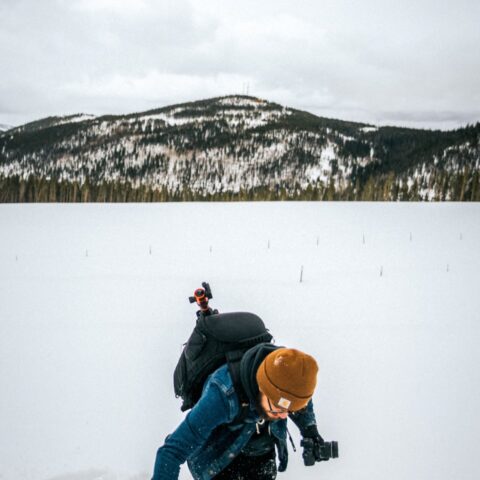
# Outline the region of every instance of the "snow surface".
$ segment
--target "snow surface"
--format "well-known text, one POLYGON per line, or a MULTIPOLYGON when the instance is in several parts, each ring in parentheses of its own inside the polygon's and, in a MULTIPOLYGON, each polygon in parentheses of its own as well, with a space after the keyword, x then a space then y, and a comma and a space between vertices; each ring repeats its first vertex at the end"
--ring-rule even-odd
MULTIPOLYGON (((99 480, 150 479, 157 448, 183 417, 173 393, 172 373, 183 344, 194 325, 194 308, 186 299, 203 280, 210 281, 214 294, 213 305, 224 311, 252 310, 264 319, 280 344, 302 349, 316 356, 320 366, 319 385, 314 398, 320 431, 325 439, 339 441, 341 458, 307 468, 303 466, 296 427, 290 427, 299 451, 290 453, 289 470, 278 479, 373 480, 477 480, 479 470, 480 406, 480 298, 478 291, 480 264, 480 204, 245 203, 233 204, 189 204, 101 205, 0 205, 0 480, 99 480), (303 265, 303 283, 298 282, 303 265)), ((191 478, 184 466, 181 479, 191 478)))

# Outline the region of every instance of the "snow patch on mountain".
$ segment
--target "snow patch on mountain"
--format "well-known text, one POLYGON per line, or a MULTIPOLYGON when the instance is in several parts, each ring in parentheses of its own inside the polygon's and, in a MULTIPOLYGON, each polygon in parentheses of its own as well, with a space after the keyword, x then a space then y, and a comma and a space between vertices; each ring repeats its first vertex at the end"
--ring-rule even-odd
POLYGON ((265 100, 257 98, 249 98, 237 96, 230 96, 232 97, 227 97, 219 99, 217 103, 223 105, 227 105, 241 107, 252 107, 267 106, 268 102, 265 100))
POLYGON ((65 117, 56 124, 59 125, 69 123, 76 123, 88 120, 91 120, 97 117, 95 115, 87 114, 76 114, 78 115, 74 115, 65 117))
MULTIPOLYGON (((159 120, 164 122, 168 126, 181 126, 189 124, 216 123, 226 122, 230 128, 254 128, 267 125, 268 123, 277 121, 283 117, 292 114, 291 110, 282 108, 277 110, 253 110, 231 109, 225 109, 218 112, 213 115, 209 114, 189 116, 183 115, 178 115, 183 112, 177 110, 145 115, 129 120, 133 122, 140 120, 145 122, 159 120)), ((227 107, 233 104, 226 103, 227 107)), ((197 112, 202 113, 201 108, 197 112)))

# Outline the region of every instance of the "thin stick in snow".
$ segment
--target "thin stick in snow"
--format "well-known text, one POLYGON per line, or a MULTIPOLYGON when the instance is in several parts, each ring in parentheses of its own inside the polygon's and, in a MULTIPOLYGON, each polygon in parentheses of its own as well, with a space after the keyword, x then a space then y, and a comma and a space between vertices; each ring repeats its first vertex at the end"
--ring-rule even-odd
POLYGON ((302 264, 301 268, 300 277, 300 283, 304 282, 303 281, 303 270, 304 268, 302 264))
POLYGON ((380 275, 382 278, 383 274, 383 266, 381 266, 380 271, 380 275))
POLYGON ((212 249, 213 250, 211 245, 209 248, 210 253, 212 253, 212 249))
POLYGON ((149 254, 152 255, 152 248, 153 247, 149 246, 149 254))

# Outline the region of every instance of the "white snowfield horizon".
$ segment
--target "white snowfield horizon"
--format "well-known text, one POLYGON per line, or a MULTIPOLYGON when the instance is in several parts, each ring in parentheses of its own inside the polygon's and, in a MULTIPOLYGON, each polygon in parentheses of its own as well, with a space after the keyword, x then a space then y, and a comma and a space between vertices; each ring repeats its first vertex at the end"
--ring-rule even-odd
MULTIPOLYGON (((480 204, 312 203, 217 203, 81 205, 0 205, 0 480, 150 480, 157 449, 184 417, 174 393, 172 375, 183 344, 195 325, 195 309, 186 299, 202 281, 209 281, 213 290, 212 306, 222 311, 251 311, 261 316, 279 344, 303 350, 315 356, 320 368, 314 401, 320 434, 327 440, 339 441, 340 458, 304 468, 298 431, 289 421, 297 452, 290 450, 289 468, 277 479, 370 480, 477 480, 479 470, 480 406, 480 299, 478 292, 480 266, 480 204)), ((192 478, 184 465, 180 479, 192 478)))

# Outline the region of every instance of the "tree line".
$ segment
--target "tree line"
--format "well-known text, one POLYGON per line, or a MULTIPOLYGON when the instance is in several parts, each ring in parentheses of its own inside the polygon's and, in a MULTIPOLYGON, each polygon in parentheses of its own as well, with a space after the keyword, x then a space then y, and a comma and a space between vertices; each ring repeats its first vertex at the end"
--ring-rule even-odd
POLYGON ((47 179, 30 175, 26 179, 20 176, 0 177, 0 203, 43 203, 47 202, 72 203, 103 202, 115 203, 122 202, 171 202, 194 201, 421 201, 480 201, 480 173, 466 169, 452 173, 441 171, 429 177, 428 184, 425 177, 412 178, 406 177, 399 177, 393 172, 372 177, 364 182, 358 180, 338 186, 333 177, 327 182, 315 182, 305 187, 297 183, 269 186, 265 185, 249 188, 242 188, 238 191, 224 190, 213 193, 199 189, 194 191, 188 184, 179 185, 174 188, 143 185, 135 185, 127 181, 106 181, 91 183, 88 178, 83 184, 53 178, 47 179))

